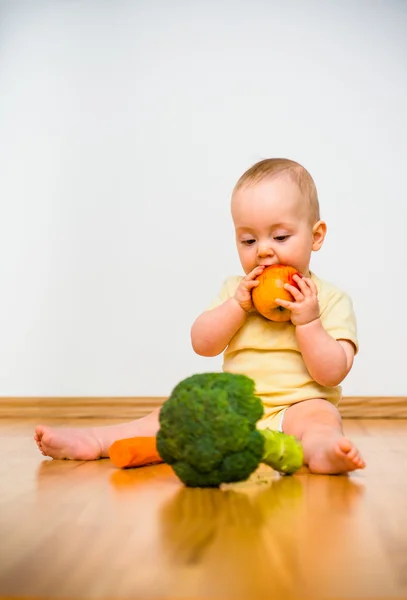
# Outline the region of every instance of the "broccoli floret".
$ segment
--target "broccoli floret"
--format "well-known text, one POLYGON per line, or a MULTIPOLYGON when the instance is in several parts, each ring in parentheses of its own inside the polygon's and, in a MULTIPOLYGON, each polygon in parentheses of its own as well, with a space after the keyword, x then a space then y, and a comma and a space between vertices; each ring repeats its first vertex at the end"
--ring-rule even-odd
POLYGON ((263 406, 261 400, 254 393, 255 388, 253 380, 243 375, 224 373, 204 373, 194 375, 180 382, 173 390, 169 398, 164 404, 160 413, 160 428, 157 434, 157 449, 162 459, 171 466, 184 484, 193 487, 217 487, 222 483, 235 482, 247 479, 262 461, 287 473, 296 471, 300 459, 302 465, 302 452, 301 447, 294 438, 273 432, 278 436, 267 437, 264 431, 257 430, 256 424, 263 414, 263 406), (287 459, 287 448, 293 448, 290 453, 295 455, 294 466, 287 459))

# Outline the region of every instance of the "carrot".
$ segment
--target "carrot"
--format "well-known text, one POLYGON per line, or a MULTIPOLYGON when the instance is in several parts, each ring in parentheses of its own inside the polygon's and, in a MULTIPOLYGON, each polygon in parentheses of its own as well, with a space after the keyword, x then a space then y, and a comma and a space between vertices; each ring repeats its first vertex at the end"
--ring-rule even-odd
POLYGON ((131 438, 123 439, 118 440, 111 445, 109 449, 109 457, 115 466, 122 468, 129 467, 136 467, 156 463, 163 462, 157 450, 155 437, 135 437, 131 438))

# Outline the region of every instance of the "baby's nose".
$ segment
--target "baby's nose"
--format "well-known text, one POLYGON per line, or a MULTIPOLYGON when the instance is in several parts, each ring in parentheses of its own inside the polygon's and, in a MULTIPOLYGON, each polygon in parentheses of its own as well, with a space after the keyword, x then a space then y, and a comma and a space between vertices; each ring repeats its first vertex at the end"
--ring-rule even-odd
POLYGON ((258 255, 261 256, 270 256, 274 254, 273 248, 272 248, 270 243, 264 242, 258 245, 258 255))

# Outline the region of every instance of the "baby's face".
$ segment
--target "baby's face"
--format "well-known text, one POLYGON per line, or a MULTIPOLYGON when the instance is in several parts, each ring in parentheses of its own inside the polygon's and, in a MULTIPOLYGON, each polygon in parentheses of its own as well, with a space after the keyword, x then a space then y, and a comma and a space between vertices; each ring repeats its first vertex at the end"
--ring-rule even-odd
POLYGON ((298 186, 286 176, 281 176, 270 179, 266 179, 256 184, 248 184, 234 193, 232 200, 232 213, 236 234, 236 239, 239 256, 244 271, 247 275, 258 265, 284 264, 294 267, 305 276, 309 276, 309 264, 314 241, 312 225, 309 218, 309 210, 308 201, 304 199, 298 186))

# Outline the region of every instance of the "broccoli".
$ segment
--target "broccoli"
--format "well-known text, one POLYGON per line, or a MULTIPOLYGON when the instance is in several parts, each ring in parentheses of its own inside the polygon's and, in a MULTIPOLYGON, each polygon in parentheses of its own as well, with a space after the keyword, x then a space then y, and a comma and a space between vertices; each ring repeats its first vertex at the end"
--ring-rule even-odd
POLYGON ((179 478, 188 487, 217 487, 221 484, 246 480, 262 461, 281 473, 291 474, 301 467, 303 460, 302 447, 296 438, 268 429, 260 431, 256 428, 257 421, 263 416, 263 406, 259 397, 254 394, 254 380, 244 375, 225 373, 204 373, 193 375, 178 383, 161 409, 159 420, 160 426, 157 436, 157 449, 162 459, 171 466, 179 478))

